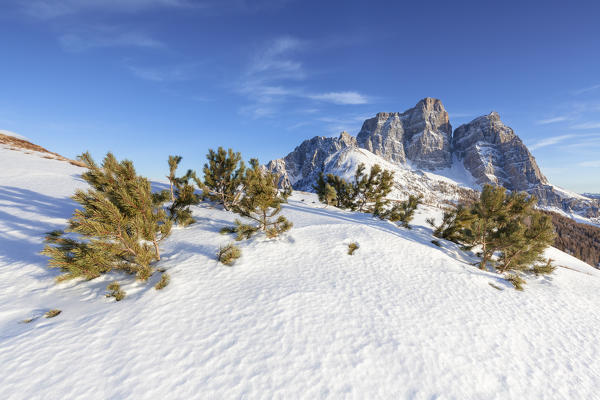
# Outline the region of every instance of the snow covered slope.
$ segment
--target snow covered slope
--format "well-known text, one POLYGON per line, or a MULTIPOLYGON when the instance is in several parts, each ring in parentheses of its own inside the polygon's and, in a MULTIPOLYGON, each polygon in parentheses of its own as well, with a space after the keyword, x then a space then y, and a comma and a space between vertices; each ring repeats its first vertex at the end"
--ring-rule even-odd
POLYGON ((159 293, 152 288, 158 275, 145 285, 119 273, 87 282, 53 283, 57 272, 46 269, 46 260, 38 254, 44 232, 62 227, 75 206, 68 198, 76 187, 85 186, 79 177, 81 169, 67 163, 0 149, 0 382, 0 399, 22 399, 293 398, 479 399, 596 398, 600 384, 600 312, 600 271, 552 248, 549 253, 561 266, 551 277, 531 279, 522 293, 514 290, 494 273, 480 271, 469 264, 475 260, 449 242, 435 247, 424 219, 440 211, 422 208, 411 231, 363 214, 347 212, 320 205, 313 194, 296 192, 282 211, 295 224, 291 231, 275 241, 260 237, 240 243, 243 255, 232 268, 215 263, 216 249, 232 239, 217 232, 235 219, 233 214, 205 205, 193 209, 198 223, 184 229, 176 229, 163 245, 164 258, 159 265, 171 274, 171 284, 159 293), (128 296, 118 303, 103 297, 106 284, 118 278, 128 296), (50 320, 39 316, 53 307, 63 312, 50 320), (356 241, 361 246, 352 257, 346 254, 348 243, 356 241))
MULTIPOLYGON (((426 204, 439 206, 447 202, 455 202, 461 198, 467 198, 475 194, 471 186, 476 185, 467 171, 459 165, 454 165, 450 168, 442 169, 432 172, 426 172, 412 167, 410 163, 396 164, 388 161, 367 150, 358 147, 350 146, 336 152, 325 159, 322 170, 325 174, 332 174, 340 176, 349 181, 354 181, 354 175, 359 164, 365 164, 365 173, 369 172, 372 166, 378 164, 383 168, 394 172, 394 189, 388 197, 398 199, 404 199, 410 194, 419 194, 423 196, 426 204)), ((315 170, 309 177, 309 182, 315 182, 318 177, 320 171, 315 170)), ((312 190, 312 186, 308 184, 299 189, 312 190)), ((297 188, 296 182, 291 182, 297 188)))

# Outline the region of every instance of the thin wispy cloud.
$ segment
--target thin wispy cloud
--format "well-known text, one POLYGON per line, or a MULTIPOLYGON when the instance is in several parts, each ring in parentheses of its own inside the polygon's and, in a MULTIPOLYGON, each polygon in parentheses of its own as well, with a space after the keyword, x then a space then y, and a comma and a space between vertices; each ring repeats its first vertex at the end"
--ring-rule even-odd
POLYGON ((587 122, 583 123, 577 124, 571 127, 573 129, 579 129, 583 130, 590 129, 600 129, 600 122, 587 122))
POLYGON ((122 47, 155 48, 161 48, 165 47, 164 43, 145 34, 137 32, 123 32, 113 29, 100 29, 95 31, 84 33, 72 33, 59 36, 59 44, 66 52, 80 52, 94 48, 122 47))
POLYGON ((449 113, 451 119, 452 118, 464 118, 475 117, 482 114, 472 113, 449 113))
POLYGON ((195 4, 191 2, 183 0, 76 0, 31 0, 18 3, 24 12, 30 16, 41 19, 50 19, 90 12, 123 13, 131 13, 160 8, 172 8, 195 7, 201 6, 202 3, 195 4))
POLYGON ((557 123, 569 120, 569 117, 567 116, 558 116, 550 118, 544 119, 543 119, 536 121, 536 124, 540 125, 544 125, 557 123))
POLYGON ((588 161, 579 163, 578 165, 582 167, 600 168, 600 160, 591 160, 593 161, 588 161))
POLYGON ((302 63, 299 59, 299 54, 310 48, 308 41, 288 36, 284 36, 273 40, 256 54, 247 68, 242 78, 235 89, 256 104, 244 106, 240 113, 257 118, 274 115, 277 104, 283 103, 291 99, 303 99, 311 101, 324 102, 340 105, 356 105, 369 103, 369 97, 355 91, 347 91, 316 93, 309 91, 304 87, 311 77, 302 63))
POLYGON ((564 141, 572 138, 577 136, 572 134, 566 134, 568 135, 563 135, 546 138, 539 141, 529 146, 529 150, 534 150, 545 147, 554 145, 564 141))
POLYGON ((184 81, 193 79, 197 72, 198 64, 179 64, 181 65, 162 66, 158 67, 127 65, 128 70, 136 77, 145 80, 156 82, 171 82, 184 81))
POLYGON ((312 95, 308 95, 309 98, 316 100, 330 102, 335 104, 346 105, 351 105, 366 104, 369 102, 366 96, 360 94, 360 93, 349 91, 344 92, 332 92, 320 94, 312 95))
POLYGON ((577 95, 585 93, 594 91, 600 89, 600 84, 596 84, 591 86, 579 89, 574 91, 573 94, 577 95))
POLYGON ((600 147, 600 133, 595 134, 586 135, 587 138, 570 143, 564 146, 567 148, 582 150, 596 151, 597 148, 600 147))
POLYGON ((244 106, 239 111, 241 115, 247 116, 255 119, 274 116, 277 112, 276 108, 259 104, 254 104, 250 105, 244 106))

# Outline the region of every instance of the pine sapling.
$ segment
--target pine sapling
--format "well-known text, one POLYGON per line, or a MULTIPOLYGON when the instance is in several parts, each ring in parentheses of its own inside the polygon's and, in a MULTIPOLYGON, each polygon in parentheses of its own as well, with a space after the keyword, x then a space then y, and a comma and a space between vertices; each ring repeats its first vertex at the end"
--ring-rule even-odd
POLYGON ((176 185, 177 180, 176 175, 176 171, 180 162, 181 162, 182 158, 181 156, 176 156, 170 155, 168 160, 169 170, 169 175, 166 176, 169 181, 170 185, 170 189, 171 201, 174 202, 175 200, 174 189, 176 185))
POLYGON ((121 301, 126 296, 126 292, 124 292, 121 288, 119 283, 115 281, 115 282, 110 283, 107 287, 107 292, 106 297, 114 297, 116 301, 121 301))
POLYGON ((170 282, 170 275, 167 273, 162 273, 160 280, 157 282, 155 286, 154 286, 156 290, 161 290, 167 286, 170 282))
POLYGON ((555 271, 556 267, 552 264, 553 259, 547 259, 546 264, 540 265, 535 265, 531 268, 530 272, 534 273, 536 276, 541 275, 547 275, 551 274, 555 271))
POLYGON ((204 178, 203 182, 196 178, 195 180, 199 187, 203 191, 203 195, 212 201, 222 204, 225 210, 230 210, 232 206, 236 205, 242 193, 242 188, 245 166, 243 161, 239 152, 235 152, 231 149, 225 150, 220 146, 217 151, 210 149, 207 155, 207 162, 203 167, 204 178))
POLYGON ((258 227, 248 224, 243 224, 238 218, 234 222, 235 225, 222 228, 220 231, 221 234, 227 234, 236 233, 236 241, 240 241, 244 239, 250 239, 253 235, 259 231, 258 227))
POLYGON ((433 236, 457 243, 460 243, 463 235, 463 231, 471 218, 471 215, 468 209, 460 203, 456 208, 444 211, 441 223, 437 226, 434 218, 427 218, 426 221, 433 229, 433 236))
POLYGON ((522 285, 526 284, 526 281, 517 274, 509 274, 506 276, 506 280, 510 282, 514 286, 516 290, 523 291, 524 289, 522 285))
MULTIPOLYGON (((275 220, 271 219, 281 212, 281 204, 285 202, 279 193, 276 183, 279 180, 277 175, 267 171, 263 171, 260 167, 257 159, 251 159, 251 168, 247 170, 243 182, 245 191, 238 204, 233 207, 233 211, 257 223, 256 231, 264 231, 269 238, 273 238, 286 231, 292 228, 292 224, 286 218, 280 215, 275 220)), ((253 234, 252 230, 240 223, 237 227, 249 235, 253 234)))
POLYGON ((65 231, 53 231, 46 236, 46 245, 42 253, 50 258, 48 266, 62 269, 65 273, 59 280, 81 277, 88 279, 92 279, 115 268, 136 274, 139 279, 146 280, 152 273, 151 263, 160 260, 159 243, 170 234, 171 222, 162 206, 168 199, 168 191, 153 193, 149 181, 145 178, 137 175, 132 163, 126 160, 120 162, 110 153, 105 157, 101 166, 97 165, 87 152, 78 158, 89 168, 81 177, 91 186, 87 191, 77 190, 73 199, 83 207, 75 211, 65 231))
POLYGON ((231 243, 223 247, 220 247, 217 256, 217 260, 223 264, 228 266, 232 266, 236 260, 241 256, 241 251, 238 247, 231 243))
POLYGON ((358 243, 354 242, 348 245, 348 255, 353 255, 354 253, 359 247, 358 243))
POLYGON ((395 204, 388 210, 379 211, 376 215, 382 219, 386 219, 393 222, 399 222, 402 227, 409 229, 411 229, 409 224, 414 217, 415 212, 419 204, 421 204, 422 196, 409 195, 409 199, 395 204))

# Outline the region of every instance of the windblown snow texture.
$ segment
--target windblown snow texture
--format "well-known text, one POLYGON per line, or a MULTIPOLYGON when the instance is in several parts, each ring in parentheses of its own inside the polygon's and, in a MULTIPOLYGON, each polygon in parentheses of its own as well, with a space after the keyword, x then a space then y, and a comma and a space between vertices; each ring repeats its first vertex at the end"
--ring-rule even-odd
POLYGON ((364 214, 346 212, 319 204, 314 194, 295 192, 281 212, 295 224, 292 230, 275 241, 260 237, 239 243, 243 256, 230 268, 216 263, 216 250, 233 239, 217 232, 234 221, 235 215, 204 203, 192 210, 198 222, 186 229, 176 229, 163 245, 163 259, 157 266, 171 274, 171 284, 158 293, 153 286, 160 277, 157 273, 147 284, 136 282, 131 276, 115 273, 87 282, 53 283, 59 272, 47 270, 45 258, 38 255, 45 231, 62 228, 76 205, 67 197, 86 184, 79 178, 82 169, 65 162, 0 148, 0 367, 0 399, 215 398, 417 398, 480 399, 595 398, 600 384, 600 312, 600 272, 553 248, 547 253, 561 266, 552 276, 529 279, 525 292, 517 292, 498 275, 473 268, 474 258, 446 241, 439 248, 431 243, 431 229, 423 222, 427 216, 439 216, 439 209, 421 208, 411 231, 364 214), (105 286, 118 279, 128 296, 118 303, 104 297, 105 286), (63 312, 50 320, 41 315, 53 307, 63 312), (351 256, 347 255, 347 245, 356 241, 361 247, 351 256))

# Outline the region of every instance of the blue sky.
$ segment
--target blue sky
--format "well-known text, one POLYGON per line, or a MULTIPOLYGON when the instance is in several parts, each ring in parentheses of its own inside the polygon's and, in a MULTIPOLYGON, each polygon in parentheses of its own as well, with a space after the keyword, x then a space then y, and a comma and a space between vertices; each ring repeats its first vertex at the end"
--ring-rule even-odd
POLYGON ((285 155, 303 140, 316 135, 333 136, 344 130, 356 135, 364 119, 380 111, 404 111, 425 96, 441 98, 455 127, 496 109, 529 147, 551 182, 575 191, 600 191, 600 2, 519 1, 427 2, 239 0, 204 1, 172 0, 0 0, 0 128, 21 133, 36 143, 70 157, 89 149, 98 159, 108 150, 133 160, 139 171, 153 178, 164 176, 168 154, 183 155, 182 168, 201 169, 207 149, 221 145, 241 151, 246 158, 257 157, 263 162, 285 155))

